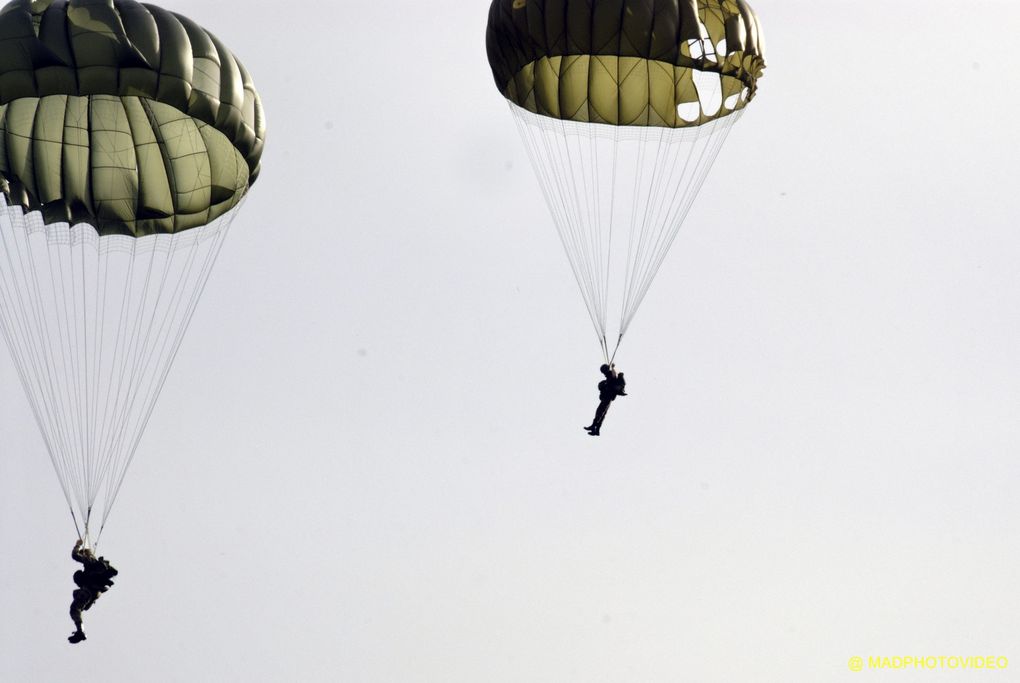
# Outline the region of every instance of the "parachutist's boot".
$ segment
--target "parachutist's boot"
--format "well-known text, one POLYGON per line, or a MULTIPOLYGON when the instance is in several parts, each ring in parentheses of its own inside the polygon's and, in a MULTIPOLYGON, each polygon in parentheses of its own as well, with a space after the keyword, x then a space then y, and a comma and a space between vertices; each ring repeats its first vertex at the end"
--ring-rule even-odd
POLYGON ((68 641, 73 644, 80 642, 86 639, 84 632, 80 630, 76 630, 72 635, 68 637, 68 641))

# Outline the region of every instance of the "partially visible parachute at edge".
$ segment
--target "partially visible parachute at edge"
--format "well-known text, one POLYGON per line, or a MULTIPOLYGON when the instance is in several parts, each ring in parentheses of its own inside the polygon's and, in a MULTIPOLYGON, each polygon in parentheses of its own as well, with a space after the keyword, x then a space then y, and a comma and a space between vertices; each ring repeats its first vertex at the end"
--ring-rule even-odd
POLYGON ((188 18, 132 0, 14 0, 0 10, 0 329, 8 344, 81 538, 89 545, 97 542, 224 238, 260 168, 265 129, 262 107, 247 70, 219 40, 188 18))
MULTIPOLYGON (((730 130, 756 92, 764 66, 764 37, 757 17, 744 0, 492 0, 486 37, 489 63, 499 92, 506 98, 523 139, 607 361, 611 360, 661 265, 730 130)), ((731 173, 731 183, 741 178, 731 173)))

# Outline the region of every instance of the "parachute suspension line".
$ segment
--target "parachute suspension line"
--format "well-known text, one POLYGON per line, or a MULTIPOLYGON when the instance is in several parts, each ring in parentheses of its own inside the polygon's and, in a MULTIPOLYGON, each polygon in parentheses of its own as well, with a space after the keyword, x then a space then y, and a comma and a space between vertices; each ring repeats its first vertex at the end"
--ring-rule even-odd
MULTIPOLYGON (((87 364, 89 346, 84 330, 86 319, 84 302, 79 312, 77 289, 83 301, 86 295, 84 272, 84 252, 72 248, 64 249, 59 246, 55 249, 51 246, 50 251, 51 259, 55 250, 59 259, 59 268, 53 269, 59 272, 60 285, 63 292, 64 326, 68 331, 67 352, 77 351, 65 367, 71 374, 68 384, 74 404, 71 418, 76 428, 70 437, 74 444, 74 458, 80 463, 85 480, 86 492, 92 488, 94 474, 91 465, 90 454, 87 449, 87 420, 86 377, 83 369, 87 364), (74 270, 80 256, 82 276, 80 288, 74 270), (72 346, 70 340, 70 329, 73 325, 75 338, 72 346)), ((85 523, 87 536, 93 501, 89 495, 85 523)))
POLYGON ((684 129, 651 128, 640 128, 634 135, 637 147, 634 175, 635 180, 631 195, 631 212, 623 290, 620 300, 619 334, 612 358, 616 355, 623 337, 662 263, 725 137, 716 134, 716 128, 727 132, 736 118, 727 117, 699 127, 684 129))
MULTIPOLYGON (((87 528, 91 520, 92 508, 96 502, 98 482, 102 482, 111 465, 113 454, 109 444, 110 434, 115 430, 114 421, 111 415, 111 399, 114 403, 113 413, 123 393, 123 384, 126 361, 122 361, 118 370, 116 363, 118 358, 127 358, 129 352, 121 353, 131 291, 137 260, 137 240, 130 241, 130 248, 125 244, 118 244, 118 249, 113 249, 112 244, 120 241, 115 237, 111 239, 100 239, 97 244, 98 256, 101 261, 105 251, 108 258, 117 253, 126 254, 130 252, 131 256, 127 261, 127 273, 124 283, 114 287, 112 296, 117 297, 120 292, 121 305, 117 318, 116 333, 114 337, 113 358, 114 365, 107 370, 106 382, 112 383, 116 377, 116 389, 110 387, 104 394, 103 418, 100 424, 99 443, 95 449, 96 459, 92 471, 94 475, 88 491, 89 506, 87 528)), ((108 283, 104 288, 104 293, 109 293, 108 283)), ((149 280, 148 275, 144 283, 147 289, 149 280)), ((106 335, 101 333, 101 338, 106 335)))
MULTIPOLYGON (((650 220, 653 198, 659 196, 659 185, 665 187, 667 183, 663 179, 657 157, 656 163, 653 167, 653 177, 649 184, 647 197, 644 202, 644 214, 641 224, 636 248, 628 259, 628 269, 621 307, 621 336, 625 330, 630 306, 638 273, 646 255, 649 237, 649 232, 657 229, 660 234, 663 227, 661 223, 652 223, 650 220)), ((669 169, 669 176, 671 180, 676 169, 680 150, 680 145, 672 145, 675 154, 668 164, 661 164, 669 169)), ((660 129, 660 134, 657 146, 657 154, 661 154, 665 129, 660 129)), ((633 238, 635 225, 632 218, 631 233, 631 241, 633 238)), ((684 161, 684 170, 691 157, 688 154, 684 161)), ((637 193, 635 189, 635 198, 637 193)))
POLYGON ((238 206, 208 225, 176 233, 143 236, 100 235, 89 224, 44 226, 39 212, 25 214, 19 206, 10 207, 0 195, 0 331, 8 345, 78 533, 86 544, 101 534, 176 353, 238 206))
MULTIPOLYGON (((606 289, 605 282, 608 275, 608 263, 605 263, 608 252, 603 250, 602 216, 599 210, 600 188, 598 181, 599 173, 598 153, 594 137, 590 135, 587 138, 587 157, 592 161, 588 164, 589 172, 585 180, 586 197, 591 198, 587 205, 587 215, 591 220, 591 228, 594 232, 593 237, 597 277, 596 283, 597 289, 598 312, 599 325, 603 338, 605 333, 607 316, 606 305, 606 289)), ((581 145, 581 138, 578 138, 578 144, 581 145)))
POLYGON ((113 297, 122 292, 117 320, 116 332, 113 338, 113 347, 110 368, 110 382, 116 376, 116 388, 111 387, 105 393, 101 435, 97 452, 102 454, 99 466, 100 473, 99 482, 104 480, 115 457, 113 447, 119 426, 117 416, 120 403, 125 392, 124 380, 133 350, 131 331, 144 311, 144 302, 147 297, 152 268, 156 255, 155 244, 151 245, 152 252, 141 292, 141 304, 132 301, 136 285, 136 267, 139 262, 138 252, 139 240, 133 240, 127 244, 118 244, 118 240, 112 240, 100 245, 100 249, 106 248, 109 261, 117 254, 131 254, 127 261, 127 271, 122 282, 115 283, 113 297), (138 305, 134 323, 128 323, 131 305, 138 305))
MULTIPOLYGON (((715 125, 721 128, 715 138, 713 146, 705 159, 703 168, 699 171, 697 185, 688 192, 684 202, 677 208, 676 213, 670 220, 677 226, 681 225, 684 221, 706 180, 711 169, 731 131, 734 123, 743 115, 743 109, 732 115, 732 120, 726 119, 725 124, 721 125, 716 121, 715 125)), ((657 271, 677 234, 677 230, 674 230, 669 237, 666 246, 660 253, 658 261, 653 268, 652 278, 657 271)), ((642 298, 650 285, 650 277, 641 294, 642 298)))
MULTIPOLYGON (((94 242, 89 245, 96 250, 93 265, 97 284, 102 271, 102 286, 91 290, 83 288, 82 297, 90 298, 90 292, 96 292, 93 306, 98 310, 91 317, 97 321, 93 330, 94 342, 90 359, 94 369, 92 379, 92 393, 84 399, 91 403, 92 410, 86 415, 90 433, 87 448, 86 468, 91 474, 88 489, 88 514, 87 527, 91 526, 92 511, 96 502, 96 491, 106 472, 108 459, 105 455, 105 436, 110 399, 110 390, 100 393, 104 378, 99 374, 104 367, 105 349, 107 338, 106 315, 110 296, 122 299, 116 320, 118 324, 116 341, 113 352, 114 357, 118 357, 121 332, 123 326, 129 286, 126 282, 118 287, 116 282, 111 295, 109 279, 110 275, 110 257, 102 258, 111 240, 86 231, 83 239, 94 238, 94 242), (103 417, 100 423, 98 419, 99 396, 103 397, 103 417)), ((106 372, 105 380, 110 383, 117 372, 111 366, 106 372)), ((129 279, 135 268, 133 257, 128 264, 129 279)), ((92 255, 91 250, 86 250, 83 243, 82 255, 92 255)), ((124 238, 114 237, 112 241, 122 242, 124 238)), ((87 312, 87 304, 83 309, 87 312)))
MULTIPOLYGON (((99 259, 99 265, 93 269, 95 273, 95 287, 91 290, 98 293, 94 305, 95 311, 92 317, 94 324, 92 332, 94 355, 90 357, 93 370, 90 379, 91 393, 86 399, 90 409, 86 417, 90 434, 87 446, 89 455, 87 463, 90 471, 97 467, 97 462, 100 456, 102 446, 101 442, 109 404, 109 395, 105 394, 102 423, 99 422, 99 414, 101 378, 99 374, 104 367, 104 360, 106 352, 106 336, 103 332, 107 329, 107 315, 109 294, 110 266, 109 259, 99 259)), ((121 309, 116 320, 120 321, 124 305, 122 300, 121 309)), ((83 286, 83 297, 86 297, 87 286, 83 286)), ((100 246, 97 241, 97 256, 100 246)), ((88 306, 85 306, 87 316, 88 306)))
MULTIPOLYGON (((636 253, 630 264, 632 268, 627 277, 620 321, 621 336, 625 333, 650 286, 716 156, 725 137, 717 135, 717 128, 726 133, 739 116, 740 111, 700 126, 677 129, 660 129, 658 152, 665 145, 672 148, 673 154, 667 154, 664 161, 656 162, 647 197, 643 201, 646 213, 640 229, 636 253), (673 191, 670 197, 669 189, 672 185, 673 191)), ((716 78, 697 84, 702 113, 712 108, 710 103, 716 100, 716 108, 721 104, 721 80, 716 78)))
POLYGON ((564 186, 568 182, 557 169, 557 156, 552 153, 551 144, 546 137, 529 122, 524 120, 523 110, 510 103, 510 108, 534 169, 538 178, 542 193, 551 214, 572 271, 581 292, 597 335, 603 336, 589 293, 587 269, 578 256, 580 252, 579 239, 568 213, 570 202, 566 200, 567 194, 564 186))
MULTIPOLYGON (((552 168, 551 156, 543 157, 537 153, 538 147, 532 132, 516 115, 515 120, 522 137, 525 141, 529 157, 538 177, 541 190, 551 213, 576 281, 583 291, 583 277, 579 265, 573 257, 570 247, 570 241, 573 235, 569 231, 569 223, 566 217, 565 201, 555 201, 562 197, 562 191, 559 185, 561 181, 555 174, 552 168), (550 160, 548 164, 542 162, 546 157, 550 160), (557 196, 553 197, 554 191, 557 196)), ((592 322, 597 328, 597 324, 593 317, 592 322)))
POLYGON ((603 357, 606 363, 607 364, 611 363, 611 359, 606 338, 602 337, 600 340, 600 345, 603 357))
MULTIPOLYGON (((120 453, 120 460, 113 475, 107 478, 104 513, 101 521, 100 534, 105 527, 109 515, 163 387, 198 302, 203 292, 230 225, 240 207, 236 208, 216 223, 189 231, 171 241, 168 266, 183 239, 190 239, 193 243, 182 268, 183 276, 175 273, 178 284, 164 313, 155 338, 163 343, 157 347, 155 341, 141 366, 143 370, 134 374, 141 379, 136 382, 130 405, 141 407, 134 415, 130 427, 119 430, 116 452, 120 453), (204 259, 196 275, 194 266, 198 258, 204 259), (205 249, 205 255, 199 258, 200 249, 205 249)), ((147 346, 156 316, 154 312, 142 346, 147 346)), ((163 273, 163 282, 166 282, 168 270, 163 273)), ((164 290, 161 286, 160 299, 164 290)), ((142 355, 136 361, 141 362, 142 355)))
POLYGON ((517 107, 511 103, 510 107, 535 171, 590 317, 598 340, 608 339, 608 318, 613 238, 612 206, 615 200, 611 182, 607 185, 607 178, 615 179, 618 168, 615 145, 606 146, 607 131, 612 130, 615 137, 617 126, 602 126, 599 132, 573 122, 540 117, 517 107))
POLYGON ((49 401, 43 396, 42 400, 48 407, 55 437, 54 444, 61 452, 61 470, 66 473, 70 487, 81 511, 85 509, 84 490, 84 470, 74 457, 69 438, 64 392, 60 392, 55 385, 57 360, 54 353, 53 342, 50 329, 58 323, 47 316, 43 293, 49 294, 51 299, 55 299, 57 293, 53 286, 52 273, 49 280, 50 288, 45 293, 40 283, 38 260, 42 260, 39 252, 41 247, 46 257, 46 266, 52 261, 47 241, 46 230, 39 215, 24 216, 19 207, 11 207, 8 211, 11 218, 17 221, 20 234, 24 241, 25 258, 21 265, 28 264, 25 281, 31 301, 35 324, 32 344, 41 349, 43 362, 40 367, 48 389, 49 401), (33 246, 32 241, 43 243, 33 246), (31 281, 26 277, 31 273, 31 281))
MULTIPOLYGON (((617 175, 619 142, 619 128, 614 126, 613 130, 612 161, 611 165, 612 173, 610 189, 608 221, 609 225, 609 236, 606 254, 606 263, 605 298, 603 314, 604 318, 608 318, 608 312, 610 285, 610 275, 613 265, 611 261, 612 253, 613 220, 615 215, 616 201, 615 187, 618 179, 617 175)), ((611 364, 612 360, 606 348, 607 363, 611 364)), ((603 346, 606 346, 605 334, 603 334, 603 346)))
POLYGON ((742 110, 721 119, 716 120, 704 125, 707 134, 698 139, 701 149, 697 152, 693 150, 687 159, 671 200, 663 205, 662 231, 646 256, 630 300, 621 323, 621 336, 627 330, 661 266, 704 183, 733 125, 741 116, 742 110), (690 163, 697 153, 697 158, 693 170, 688 174, 690 163))
POLYGON ((587 193, 590 197, 587 216, 591 221, 591 230, 593 230, 594 248, 596 254, 597 286, 597 315, 599 323, 598 328, 600 344, 604 358, 608 358, 608 351, 606 339, 608 286, 610 268, 609 257, 611 253, 611 225, 608 235, 603 239, 602 213, 600 209, 601 201, 600 185, 598 181, 600 174, 598 147, 594 136, 588 134, 587 139, 587 157, 591 160, 588 166, 590 172, 586 178, 587 193))
POLYGON ((75 333, 75 344, 73 348, 81 350, 76 366, 74 395, 76 400, 78 429, 78 440, 85 471, 91 473, 91 453, 89 446, 91 428, 88 416, 89 408, 87 391, 88 381, 89 338, 85 328, 88 320, 87 307, 87 282, 85 274, 85 255, 71 250, 70 254, 72 267, 71 278, 73 283, 69 298, 72 302, 74 307, 73 317, 75 333), (80 278, 74 274, 74 267, 79 262, 80 278), (78 288, 80 296, 75 296, 74 288, 78 288))
MULTIPOLYGON (((60 352, 59 365, 62 370, 62 385, 70 388, 71 392, 62 392, 64 423, 67 427, 66 438, 70 448, 70 458, 78 468, 85 490, 87 490, 89 475, 82 458, 79 420, 75 419, 77 413, 77 365, 71 338, 71 327, 76 325, 69 312, 68 298, 73 298, 73 284, 65 274, 71 262, 71 253, 60 246, 50 244, 46 250, 51 288, 55 293, 59 292, 59 308, 55 317, 56 328, 59 335, 58 344, 60 352)), ((88 526, 86 518, 86 535, 88 526)))
POLYGON ((675 189, 668 201, 660 201, 652 222, 660 226, 654 240, 639 249, 631 279, 628 281, 623 314, 621 321, 621 331, 625 333, 651 285, 700 189, 738 113, 723 119, 711 122, 693 131, 698 136, 692 141, 681 141, 682 145, 690 147, 683 164, 675 163, 671 164, 673 171, 680 170, 678 177, 672 171, 664 180, 666 188, 671 184, 675 189))
MULTIPOLYGON (((679 189, 683 184, 684 171, 681 171, 680 178, 674 179, 675 173, 680 164, 681 145, 665 142, 663 138, 666 129, 659 129, 664 133, 660 136, 658 147, 660 153, 665 143, 672 148, 673 155, 667 162, 655 165, 652 180, 649 185, 639 243, 638 256, 632 264, 633 268, 625 290, 624 307, 621 313, 621 330, 625 332, 628 310, 634 291, 634 284, 650 251, 654 252, 654 246, 649 251, 648 244, 654 245, 669 226, 662 220, 661 214, 663 195, 670 184, 679 189)), ((691 157, 688 153, 684 159, 683 168, 685 171, 691 157)))
MULTIPOLYGON (((0 328, 13 358, 18 377, 28 393, 30 407, 42 434, 54 469, 59 473, 62 465, 55 457, 56 452, 50 445, 52 436, 47 428, 48 424, 41 412, 47 409, 46 404, 40 404, 38 399, 44 388, 35 379, 41 374, 30 372, 30 363, 35 366, 40 362, 37 355, 39 348, 23 337, 15 333, 16 329, 28 328, 28 314, 25 310, 23 298, 17 295, 21 291, 17 284, 16 274, 24 274, 24 267, 16 268, 13 258, 15 253, 21 263, 21 254, 14 243, 16 236, 10 224, 6 203, 1 203, 2 213, 0 217, 0 243, 5 261, 0 269, 0 328)), ((72 515, 71 494, 62 478, 60 483, 72 515)))
POLYGON ((122 486, 125 477, 166 381, 198 302, 205 290, 207 283, 233 220, 244 200, 217 223, 193 230, 199 235, 193 235, 194 240, 186 267, 186 275, 179 282, 174 298, 173 313, 168 309, 160 327, 163 344, 157 357, 165 358, 161 372, 153 375, 152 382, 142 396, 149 396, 147 406, 141 415, 136 429, 126 451, 126 457, 118 477, 109 479, 105 506, 99 532, 96 538, 97 543, 107 522, 109 514, 122 486), (194 264, 202 241, 211 241, 195 279, 190 295, 186 295, 185 283, 190 282, 194 264), (167 320, 181 320, 175 335, 169 334, 167 320), (181 304, 186 298, 188 303, 182 309, 181 304), (212 234, 204 234, 212 227, 212 234))
POLYGON ((612 365, 615 360, 615 356, 616 356, 623 338, 622 332, 618 337, 614 347, 612 355, 608 358, 608 364, 612 365))
POLYGON ((73 493, 69 488, 66 478, 60 475, 69 469, 54 441, 55 436, 50 430, 53 418, 49 408, 50 404, 41 400, 46 388, 41 380, 41 343, 27 335, 19 335, 18 331, 31 329, 25 300, 21 293, 27 289, 24 259, 10 210, 5 201, 0 198, 0 243, 5 261, 0 264, 0 326, 13 358, 20 380, 25 388, 34 417, 39 427, 52 464, 58 475, 62 490, 74 516, 73 493), (18 258, 17 264, 14 259, 15 254, 18 258))
MULTIPOLYGON (((628 234, 628 248, 624 280, 625 281, 620 321, 625 320, 628 295, 632 281, 637 258, 636 254, 640 254, 646 239, 646 234, 649 229, 648 217, 650 200, 660 165, 659 161, 662 150, 666 128, 659 128, 654 160, 651 166, 651 179, 648 183, 648 192, 643 202, 639 201, 644 193, 642 189, 642 181, 645 175, 645 159, 650 140, 647 130, 640 130, 641 140, 638 144, 638 153, 633 191, 631 195, 631 215, 628 234), (634 240, 638 213, 641 204, 645 205, 636 246, 634 240)), ((622 323, 620 327, 622 337, 623 330, 622 323)))
MULTIPOLYGON (((107 454, 99 481, 107 484, 106 504, 102 525, 107 517, 112 503, 109 494, 112 477, 107 475, 111 470, 123 472, 127 463, 123 451, 123 440, 131 415, 130 409, 137 404, 137 394, 150 359, 145 353, 151 333, 165 289, 168 272, 168 264, 172 261, 178 242, 174 239, 170 243, 165 262, 160 265, 162 272, 155 273, 158 284, 154 289, 155 302, 151 305, 147 305, 162 239, 158 235, 151 245, 145 244, 146 249, 151 249, 141 300, 131 327, 126 358, 131 362, 122 366, 117 402, 114 407, 115 418, 106 450, 107 454), (146 312, 150 312, 147 324, 143 322, 146 312), (126 389, 123 384, 125 376, 127 380, 126 389)), ((139 240, 132 243, 133 261, 137 258, 139 240)), ((93 500, 99 494, 98 487, 89 493, 93 500)))
POLYGON ((560 155, 558 163, 565 168, 572 199, 575 213, 573 227, 576 237, 576 242, 581 247, 580 261, 585 278, 588 305, 596 326, 597 334, 605 336, 604 321, 600 319, 599 312, 598 272, 599 261, 594 255, 594 248, 592 236, 592 221, 590 216, 585 214, 584 209, 580 197, 583 190, 587 194, 583 177, 575 167, 574 157, 582 158, 579 152, 577 155, 571 154, 570 141, 575 140, 580 148, 580 136, 568 135, 565 121, 559 119, 560 135, 555 139, 563 145, 557 149, 560 155), (581 191, 578 187, 578 181, 583 186, 581 191))
MULTIPOLYGON (((49 343, 51 322, 42 310, 40 281, 36 261, 37 255, 29 253, 27 258, 32 278, 31 283, 32 287, 31 292, 35 295, 32 302, 37 324, 41 329, 40 341, 50 353, 44 357, 48 382, 53 400, 52 409, 60 444, 65 453, 64 457, 72 482, 77 484, 83 481, 83 475, 72 455, 64 426, 66 422, 62 393, 53 389, 56 360, 52 355, 53 351, 49 343)), ((83 486, 72 486, 81 507, 83 486)), ((30 243, 33 225, 29 224, 25 240, 30 243)), ((46 255, 49 260, 49 252, 47 248, 46 255)), ((50 283, 52 288, 52 276, 50 283)))
POLYGON ((84 541, 84 537, 81 529, 79 526, 77 518, 74 512, 73 508, 70 508, 71 515, 73 524, 74 524, 77 535, 80 540, 84 541))
POLYGON ((66 300, 71 299, 73 309, 77 309, 77 299, 74 295, 72 272, 69 276, 65 271, 73 267, 73 258, 69 251, 51 247, 48 251, 50 262, 50 272, 54 289, 63 295, 60 299, 63 316, 57 316, 57 327, 61 334, 60 350, 66 390, 66 422, 70 428, 68 439, 71 444, 73 460, 82 464, 82 473, 88 485, 89 473, 82 456, 82 432, 78 371, 78 354, 73 353, 78 347, 78 321, 73 318, 66 300), (73 326, 75 338, 71 341, 71 330, 73 326), (57 266, 52 266, 55 255, 57 266), (53 277, 55 272, 59 277, 53 277))
MULTIPOLYGON (((611 363, 667 254, 729 131, 742 112, 736 111, 704 124, 681 128, 654 126, 622 126, 565 120, 536 114, 510 102, 510 108, 521 135, 606 360, 611 363), (617 320, 610 320, 609 309, 620 315, 617 320)), ((703 116, 711 116, 711 100, 720 101, 720 81, 702 83, 701 103, 703 116)))

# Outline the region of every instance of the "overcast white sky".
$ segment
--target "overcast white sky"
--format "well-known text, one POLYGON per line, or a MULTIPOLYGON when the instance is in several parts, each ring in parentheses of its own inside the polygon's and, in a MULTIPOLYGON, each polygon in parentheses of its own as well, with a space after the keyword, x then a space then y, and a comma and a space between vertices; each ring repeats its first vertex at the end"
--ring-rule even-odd
MULTIPOLYGON (((996 655, 1020 670, 1020 290, 1017 209, 1020 94, 1015 86, 1020 5, 1011 0, 873 2, 754 0, 768 37, 768 69, 757 98, 734 131, 631 330, 620 360, 631 394, 614 405, 600 440, 582 433, 594 407, 599 349, 511 118, 491 79, 483 47, 488 2, 181 2, 169 6, 214 31, 247 64, 264 98, 270 127, 263 172, 228 240, 104 535, 102 551, 122 570, 116 586, 86 614, 87 643, 69 647, 73 525, 8 353, 0 351, 0 533, 4 571, 0 603, 0 681, 258 681, 635 683, 857 680, 846 664, 853 655, 996 655)), ((1003 672, 893 672, 896 681, 1005 680, 1003 672)))

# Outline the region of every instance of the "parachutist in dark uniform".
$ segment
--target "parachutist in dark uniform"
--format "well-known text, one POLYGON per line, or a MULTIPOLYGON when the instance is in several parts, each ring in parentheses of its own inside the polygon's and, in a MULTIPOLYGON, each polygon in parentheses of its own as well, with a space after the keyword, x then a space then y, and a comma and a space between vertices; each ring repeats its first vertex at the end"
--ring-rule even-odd
POLYGON ((585 428, 591 436, 599 436, 601 426, 605 418, 611 403, 618 396, 626 396, 625 388, 626 384, 623 372, 617 373, 614 365, 604 364, 599 368, 605 378, 598 385, 600 401, 596 411, 594 419, 591 425, 585 428))
POLYGON ((82 540, 78 539, 72 552, 72 559, 82 564, 83 568, 74 572, 73 579, 77 587, 73 593, 73 598, 70 608, 70 615, 76 627, 75 632, 67 639, 72 643, 77 643, 87 639, 82 629, 82 612, 89 609, 96 601, 100 595, 113 585, 112 578, 118 574, 117 570, 111 566, 107 560, 101 556, 97 558, 89 548, 82 549, 82 540))

